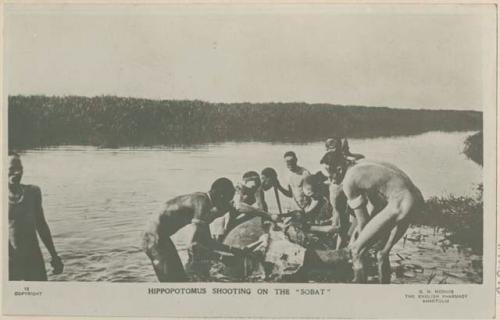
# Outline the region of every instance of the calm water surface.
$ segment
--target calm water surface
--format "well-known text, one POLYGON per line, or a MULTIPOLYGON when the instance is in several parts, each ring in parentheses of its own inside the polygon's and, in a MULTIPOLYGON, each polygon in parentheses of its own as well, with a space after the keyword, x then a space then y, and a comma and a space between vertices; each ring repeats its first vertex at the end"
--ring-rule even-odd
MULTIPOLYGON (((147 258, 140 250, 141 233, 150 213, 159 209, 161 203, 177 195, 198 191, 207 191, 212 181, 223 175, 236 182, 245 171, 252 170, 258 171, 267 166, 274 167, 282 176, 285 168, 282 158, 283 153, 289 150, 296 151, 300 164, 314 173, 320 169, 319 160, 324 152, 323 142, 304 144, 276 144, 252 142, 248 143, 226 143, 183 148, 111 149, 99 149, 91 147, 65 147, 40 150, 29 150, 22 154, 25 170, 24 183, 38 184, 42 189, 45 213, 53 234, 57 249, 65 262, 65 274, 48 277, 52 280, 103 281, 157 281, 147 258)), ((448 133, 432 132, 416 136, 392 138, 350 139, 351 151, 365 154, 367 158, 392 162, 407 172, 426 197, 451 194, 466 195, 473 193, 474 185, 483 181, 481 168, 461 154, 464 140, 471 132, 448 133)), ((276 207, 273 194, 266 194, 271 210, 276 207)), ((176 236, 176 245, 183 246, 182 232, 176 236)), ((291 208, 293 204, 282 197, 285 208, 291 208)))

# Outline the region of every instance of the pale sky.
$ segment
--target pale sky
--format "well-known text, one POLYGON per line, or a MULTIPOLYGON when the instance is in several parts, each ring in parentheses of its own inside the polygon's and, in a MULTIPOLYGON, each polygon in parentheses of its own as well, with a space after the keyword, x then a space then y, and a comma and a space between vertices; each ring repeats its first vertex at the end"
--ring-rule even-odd
POLYGON ((402 5, 396 12, 387 6, 353 7, 326 5, 225 6, 203 5, 188 7, 181 5, 65 6, 6 5, 5 44, 6 92, 10 94, 81 95, 86 96, 111 95, 160 99, 196 99, 214 102, 298 102, 419 108, 462 109, 482 110, 482 42, 481 15, 458 7, 447 6, 431 11, 402 5))

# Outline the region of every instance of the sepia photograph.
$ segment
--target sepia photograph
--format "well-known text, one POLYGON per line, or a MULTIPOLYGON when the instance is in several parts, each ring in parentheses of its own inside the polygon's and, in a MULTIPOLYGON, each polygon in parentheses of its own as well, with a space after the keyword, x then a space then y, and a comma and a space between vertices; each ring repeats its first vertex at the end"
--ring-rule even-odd
POLYGON ((495 192, 495 184, 486 181, 485 163, 495 164, 495 128, 485 122, 496 117, 487 84, 485 44, 492 38, 485 31, 486 13, 497 12, 481 6, 359 6, 287 4, 275 5, 169 4, 33 4, 16 2, 4 5, 4 146, 4 181, 9 210, 4 215, 4 281, 21 289, 26 283, 132 283, 301 284, 309 288, 322 284, 337 285, 366 284, 403 285, 413 292, 412 285, 448 288, 452 285, 484 286, 485 232, 494 232, 496 211, 485 211, 484 194, 495 192))

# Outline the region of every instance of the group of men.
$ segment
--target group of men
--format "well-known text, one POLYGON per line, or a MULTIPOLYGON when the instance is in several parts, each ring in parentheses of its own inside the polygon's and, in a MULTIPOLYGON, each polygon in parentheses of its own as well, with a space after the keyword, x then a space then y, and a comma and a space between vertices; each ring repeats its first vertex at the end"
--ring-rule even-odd
MULTIPOLYGON (((391 164, 366 160, 358 161, 365 156, 351 153, 346 139, 334 138, 326 140, 326 152, 320 162, 325 169, 314 174, 299 165, 297 155, 290 150, 283 155, 288 175, 286 184, 282 185, 274 168, 265 168, 260 174, 254 171, 247 172, 236 186, 227 178, 216 179, 208 192, 198 192, 173 198, 165 203, 162 210, 153 215, 144 233, 142 248, 151 261, 158 280, 162 282, 184 282, 189 280, 171 236, 188 225, 188 248, 194 257, 201 248, 241 256, 253 255, 252 251, 244 247, 230 247, 221 241, 227 233, 241 223, 256 216, 273 224, 288 214, 282 211, 278 194, 292 198, 308 231, 324 238, 335 239, 335 246, 353 260, 354 282, 365 283, 367 279, 364 255, 369 248, 375 247, 377 251, 379 281, 384 284, 390 282, 389 252, 395 243, 403 236, 413 215, 418 214, 423 204, 422 194, 405 173, 391 164), (267 190, 274 190, 279 212, 270 214, 264 195, 267 190), (217 219, 219 227, 209 227, 217 219)), ((22 164, 19 154, 11 154, 9 165, 9 280, 46 281, 47 276, 37 237, 37 232, 52 256, 52 265, 56 274, 63 271, 63 264, 56 251, 42 209, 40 188, 21 184, 22 164)))
POLYGON ((364 256, 368 248, 374 247, 377 251, 379 282, 389 284, 391 275, 389 260, 389 253, 394 244, 403 236, 413 215, 418 214, 422 208, 423 198, 419 190, 404 172, 391 164, 366 160, 358 161, 365 156, 351 153, 346 139, 334 138, 326 140, 326 152, 320 162, 324 167, 324 171, 313 174, 299 165, 297 155, 290 150, 283 155, 288 172, 287 184, 282 185, 274 168, 266 168, 259 174, 253 170, 244 174, 240 183, 235 186, 228 178, 218 178, 207 193, 199 192, 174 198, 166 202, 164 209, 155 215, 145 233, 143 247, 151 261, 159 281, 171 282, 184 281, 188 279, 177 251, 170 237, 189 224, 189 246, 191 254, 196 256, 197 248, 226 252, 238 256, 252 255, 251 249, 226 246, 221 240, 228 232, 245 220, 258 216, 265 221, 275 222, 288 214, 282 212, 278 192, 293 199, 308 231, 336 239, 336 247, 352 259, 354 275, 353 282, 365 283, 367 279, 364 256), (269 213, 264 193, 271 189, 275 190, 279 213, 269 213), (209 225, 218 220, 220 224, 212 224, 212 231, 209 225))

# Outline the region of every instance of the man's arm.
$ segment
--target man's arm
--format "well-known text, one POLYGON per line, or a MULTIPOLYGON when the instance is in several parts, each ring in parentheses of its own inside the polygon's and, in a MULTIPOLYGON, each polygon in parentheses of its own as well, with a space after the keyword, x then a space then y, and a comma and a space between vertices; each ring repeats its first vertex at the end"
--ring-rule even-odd
MULTIPOLYGON (((193 220, 192 224, 193 226, 190 230, 191 234, 188 238, 189 240, 188 247, 199 246, 204 247, 211 250, 227 252, 235 254, 239 254, 244 251, 225 245, 211 237, 209 225, 207 222, 212 208, 204 200, 200 199, 193 204, 194 210, 193 220)), ((229 219, 232 219, 232 213, 234 209, 233 205, 228 205, 229 213, 230 211, 229 219)))
POLYGON ((268 206, 265 200, 264 189, 263 191, 262 187, 259 187, 256 193, 256 201, 258 208, 266 212, 268 211, 268 206))
POLYGON ((325 224, 323 225, 314 225, 310 226, 309 231, 315 233, 328 233, 332 234, 339 233, 340 229, 340 225, 336 224, 334 220, 332 219, 325 224))
POLYGON ((293 196, 293 195, 290 184, 289 186, 288 184, 288 189, 284 188, 280 183, 279 180, 276 180, 276 186, 279 191, 284 195, 289 198, 292 198, 293 196))
MULTIPOLYGON (((323 233, 334 234, 339 233, 341 228, 340 221, 335 215, 331 215, 336 211, 333 208, 333 212, 329 211, 329 218, 323 220, 310 226, 308 231, 315 233, 323 233)), ((306 214, 309 213, 316 207, 320 204, 319 200, 313 198, 310 204, 304 210, 306 214)), ((329 205, 327 210, 332 210, 332 206, 329 205)))
POLYGON ((50 254, 52 258, 52 264, 54 268, 54 273, 56 274, 61 273, 63 268, 62 263, 57 253, 55 248, 50 230, 45 218, 43 210, 42 203, 41 190, 37 187, 35 190, 36 210, 35 214, 36 220, 36 225, 37 231, 42 241, 50 254))
POLYGON ((272 221, 271 217, 269 213, 251 206, 245 203, 241 202, 239 203, 238 203, 235 209, 236 209, 238 213, 242 213, 248 215, 264 218, 262 219, 267 220, 272 221))
POLYGON ((344 155, 350 160, 355 161, 365 158, 365 156, 361 154, 351 153, 344 155))
POLYGON ((193 228, 190 229, 192 233, 189 238, 190 240, 187 247, 191 248, 197 246, 202 247, 208 249, 212 251, 218 251, 227 252, 236 255, 243 255, 245 250, 226 245, 212 238, 210 235, 209 225, 205 224, 193 223, 193 228))
POLYGON ((314 211, 319 204, 319 201, 316 199, 312 198, 309 204, 303 209, 305 214, 309 214, 314 211))

